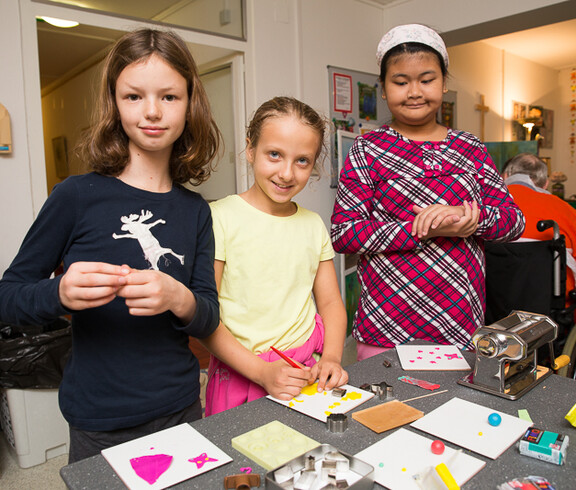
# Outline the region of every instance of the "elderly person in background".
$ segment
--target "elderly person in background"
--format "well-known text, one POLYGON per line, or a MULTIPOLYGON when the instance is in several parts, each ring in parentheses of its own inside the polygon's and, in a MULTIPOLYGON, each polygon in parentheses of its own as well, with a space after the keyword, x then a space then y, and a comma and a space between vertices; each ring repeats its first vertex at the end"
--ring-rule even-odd
POLYGON ((561 234, 565 235, 567 251, 567 265, 571 271, 567 269, 566 292, 570 291, 575 288, 576 260, 576 210, 563 200, 547 191, 548 184, 547 165, 534 154, 521 153, 507 161, 502 172, 506 184, 516 203, 522 211, 526 220, 526 228, 520 239, 552 240, 554 232, 551 228, 540 233, 535 226, 539 220, 554 220, 558 224, 561 234))

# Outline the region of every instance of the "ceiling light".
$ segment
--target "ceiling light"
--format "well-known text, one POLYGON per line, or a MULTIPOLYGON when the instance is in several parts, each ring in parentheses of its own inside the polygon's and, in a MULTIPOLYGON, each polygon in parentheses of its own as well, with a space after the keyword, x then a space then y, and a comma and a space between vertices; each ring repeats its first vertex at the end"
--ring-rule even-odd
POLYGON ((79 25, 79 23, 75 21, 71 21, 57 18, 42 16, 40 16, 36 18, 39 19, 48 23, 54 26, 64 28, 69 28, 74 27, 79 25))

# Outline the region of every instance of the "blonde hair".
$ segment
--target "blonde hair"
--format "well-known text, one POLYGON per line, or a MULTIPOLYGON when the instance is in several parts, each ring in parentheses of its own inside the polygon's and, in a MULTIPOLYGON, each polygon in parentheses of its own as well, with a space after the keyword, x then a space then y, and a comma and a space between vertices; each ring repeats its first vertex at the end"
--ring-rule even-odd
POLYGON ((174 32, 144 28, 126 34, 116 42, 104 61, 97 104, 93 116, 93 124, 84 135, 77 149, 77 154, 92 170, 105 175, 117 176, 122 173, 129 161, 128 138, 122 127, 115 99, 116 83, 122 71, 130 64, 146 60, 153 54, 157 55, 184 77, 187 83, 189 102, 185 127, 181 135, 174 143, 170 160, 170 176, 174 182, 197 185, 208 179, 213 169, 212 163, 221 144, 222 138, 211 113, 208 98, 199 77, 195 62, 184 41, 174 32))
POLYGON ((322 155, 326 153, 325 142, 325 136, 327 124, 326 119, 322 117, 319 113, 308 105, 292 97, 282 96, 277 96, 265 102, 257 109, 252 118, 247 129, 247 134, 248 146, 252 147, 256 147, 260 138, 262 128, 267 120, 274 117, 289 116, 294 116, 318 133, 320 143, 314 164, 320 160, 322 155))

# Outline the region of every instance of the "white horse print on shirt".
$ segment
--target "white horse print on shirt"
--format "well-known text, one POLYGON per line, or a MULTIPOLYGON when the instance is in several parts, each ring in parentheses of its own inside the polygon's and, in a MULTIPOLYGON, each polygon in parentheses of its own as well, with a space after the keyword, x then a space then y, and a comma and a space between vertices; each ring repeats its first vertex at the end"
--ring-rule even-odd
POLYGON ((184 265, 184 255, 179 255, 169 248, 162 247, 159 242, 152 234, 151 228, 159 224, 166 224, 165 220, 159 219, 151 223, 146 223, 146 221, 153 217, 152 212, 142 210, 140 216, 136 214, 132 214, 128 217, 123 215, 120 219, 123 224, 120 230, 129 232, 127 234, 121 235, 114 233, 112 235, 114 239, 126 238, 130 238, 138 240, 146 259, 154 270, 159 270, 158 265, 158 261, 162 256, 170 254, 177 258, 184 265))

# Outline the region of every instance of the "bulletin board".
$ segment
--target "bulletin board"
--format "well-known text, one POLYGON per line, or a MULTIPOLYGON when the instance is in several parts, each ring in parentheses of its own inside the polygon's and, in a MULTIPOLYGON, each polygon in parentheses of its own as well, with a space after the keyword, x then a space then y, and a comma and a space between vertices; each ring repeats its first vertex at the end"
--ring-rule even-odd
POLYGON ((334 126, 334 132, 331 144, 331 187, 336 188, 338 180, 338 151, 336 130, 348 131, 359 134, 375 129, 391 121, 392 117, 386 103, 381 97, 381 92, 378 74, 356 71, 332 66, 328 66, 330 105, 329 117, 334 126))

